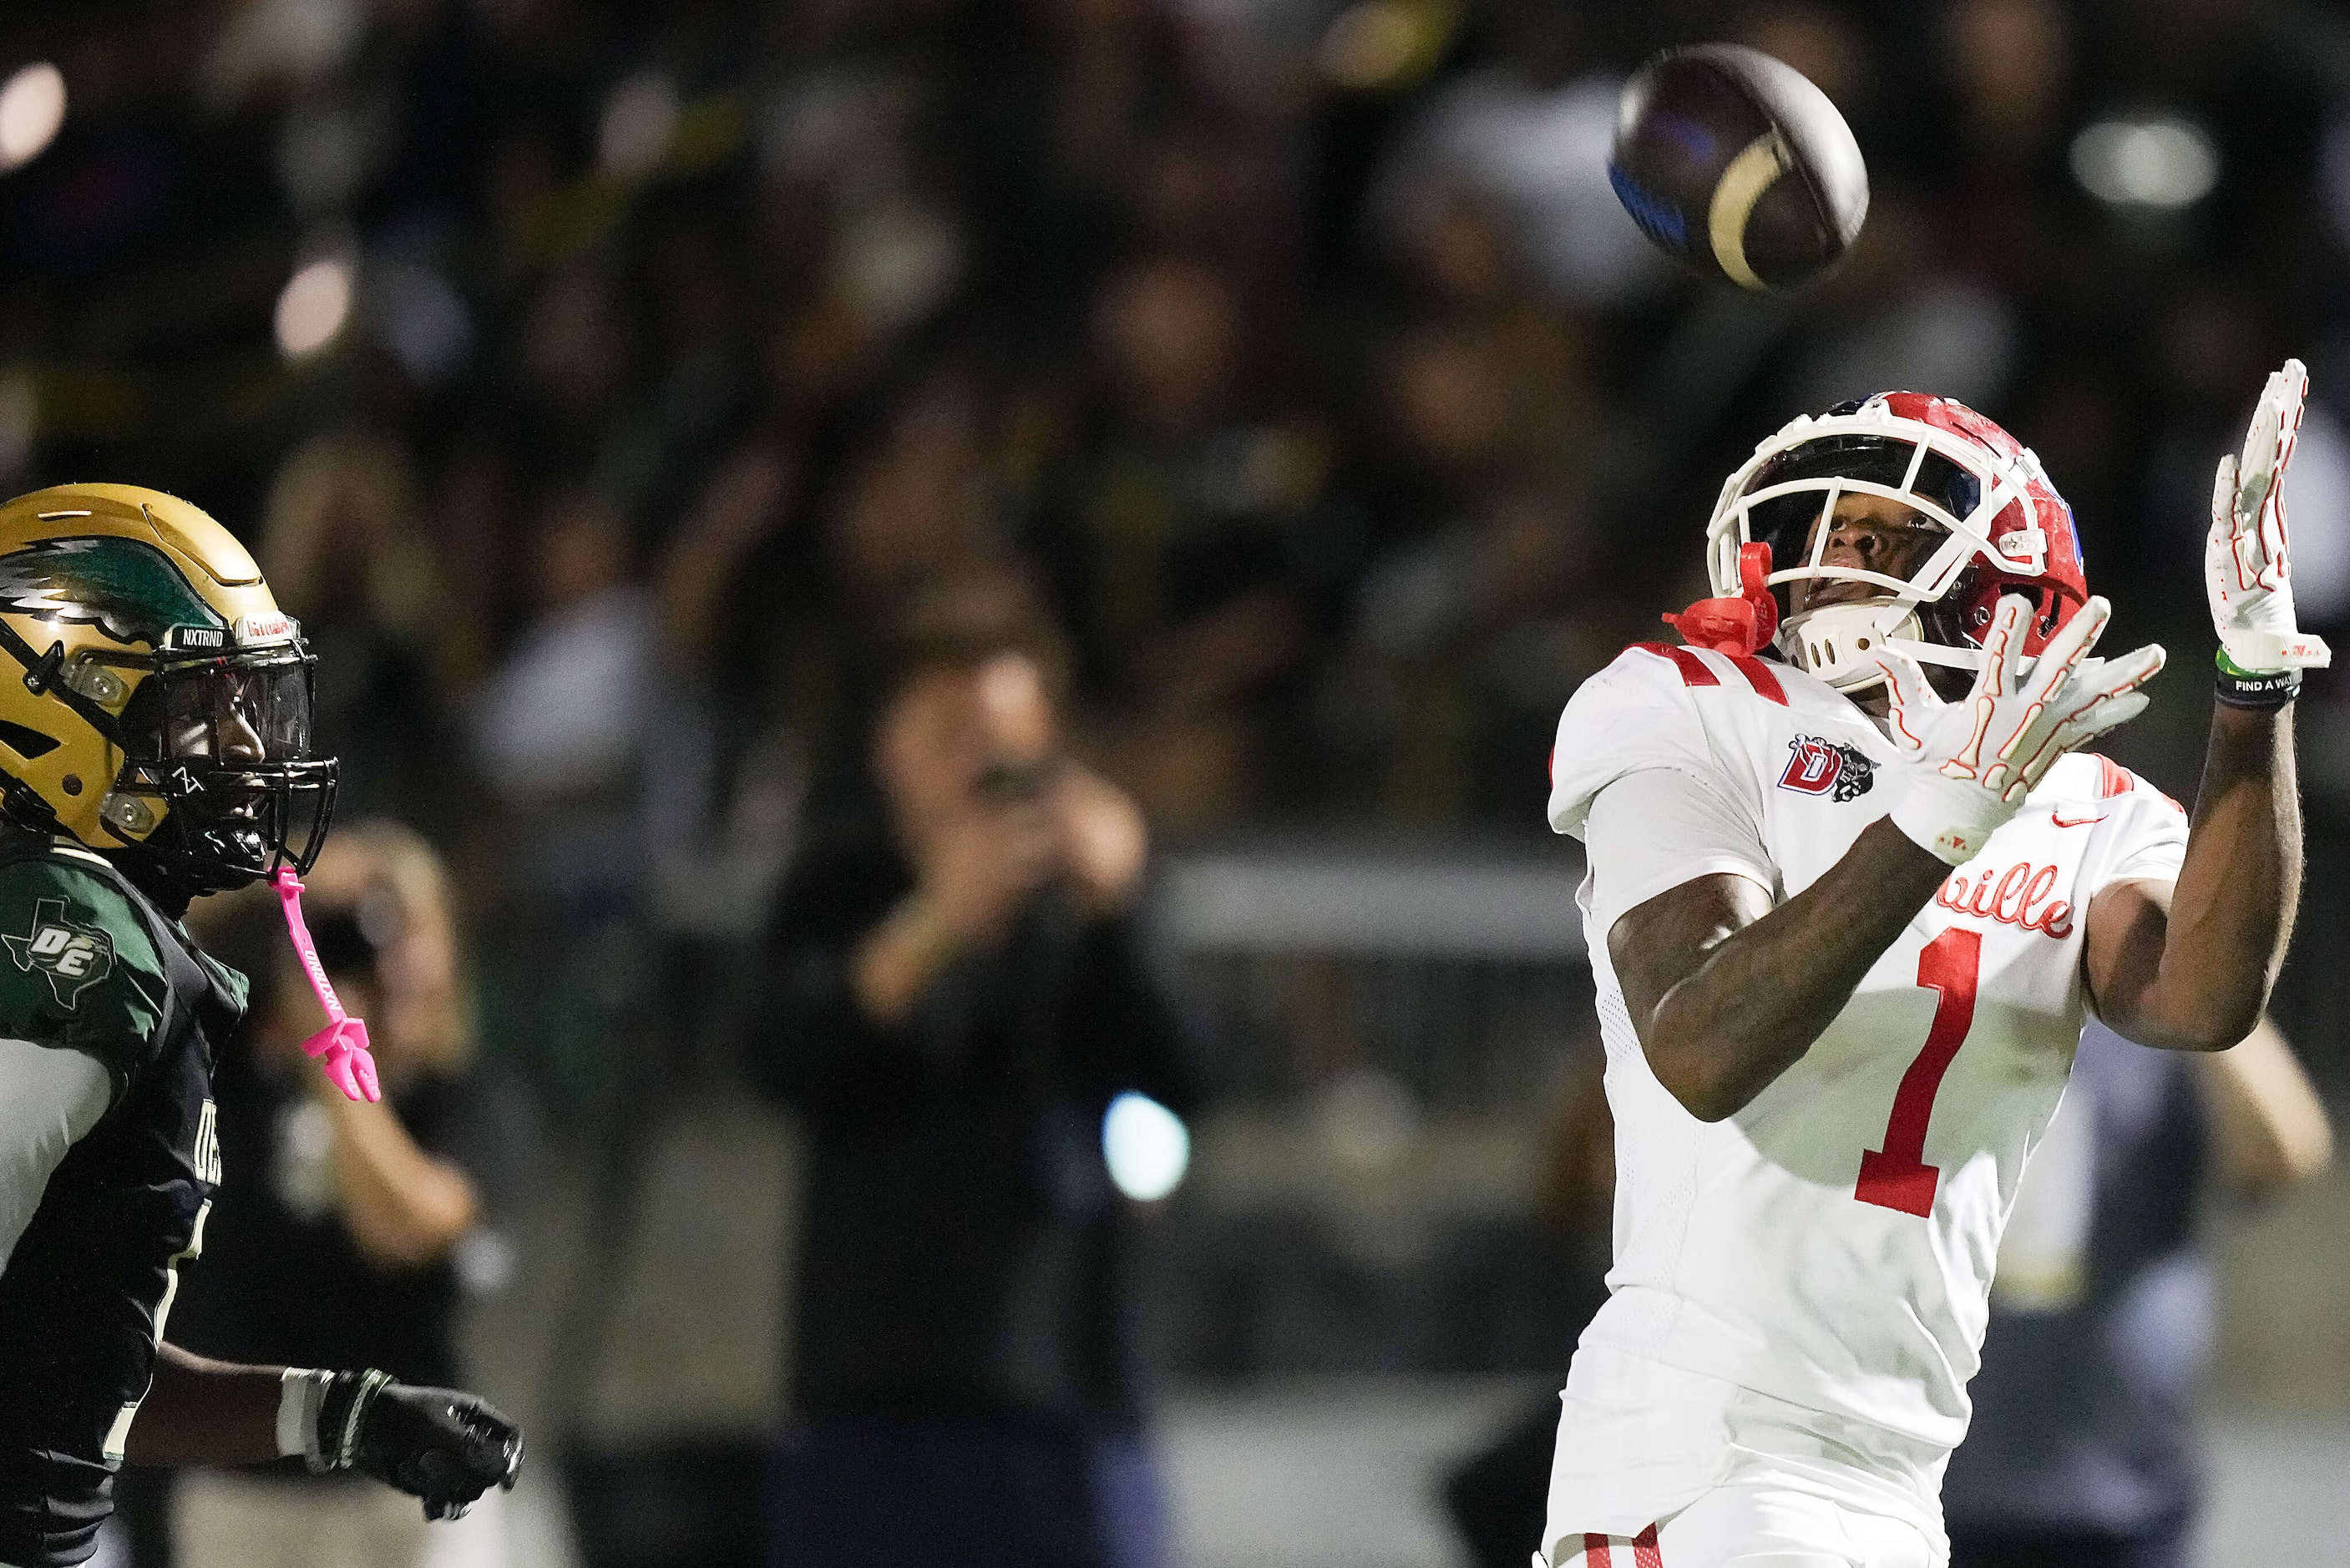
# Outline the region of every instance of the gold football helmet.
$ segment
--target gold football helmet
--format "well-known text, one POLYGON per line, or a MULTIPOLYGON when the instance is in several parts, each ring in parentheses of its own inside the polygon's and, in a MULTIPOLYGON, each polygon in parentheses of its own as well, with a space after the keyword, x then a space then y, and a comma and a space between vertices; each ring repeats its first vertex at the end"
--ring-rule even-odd
POLYGON ((65 835, 115 859, 138 881, 170 902, 247 883, 286 865, 307 873, 325 836, 336 787, 336 763, 309 754, 313 662, 292 619, 279 610, 251 555, 219 523, 190 504, 152 489, 97 483, 55 486, 0 504, 0 810, 25 829, 65 835))

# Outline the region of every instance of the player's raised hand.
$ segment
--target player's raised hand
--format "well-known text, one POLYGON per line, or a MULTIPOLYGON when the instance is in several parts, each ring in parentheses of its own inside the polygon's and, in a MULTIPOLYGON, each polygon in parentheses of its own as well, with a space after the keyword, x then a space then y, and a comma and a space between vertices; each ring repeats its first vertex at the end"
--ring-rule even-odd
POLYGON ((1137 895, 1148 854, 1148 829, 1140 811, 1122 791, 1089 770, 1071 763, 1061 768, 1045 800, 1057 833, 1062 867, 1083 910, 1102 916, 1127 908, 1137 895))
POLYGON ((2273 677, 2282 685, 2298 684, 2287 672, 2328 665, 2331 652, 2323 639, 2299 630, 2294 608, 2282 481, 2297 441, 2309 381, 2299 359, 2290 359, 2266 381, 2240 455, 2222 456, 2216 473, 2205 561, 2208 598, 2220 645, 2220 666, 2224 678, 2273 677))
POLYGON ((917 866, 918 886, 939 922, 958 946, 986 946, 1002 937, 1030 897, 1062 869, 1061 839, 1055 824, 1042 799, 1024 795, 974 800, 946 815, 932 829, 917 866))
POLYGON ((1898 828, 1954 867, 1970 858, 2016 810, 2058 757, 2135 716, 2147 702, 2140 689, 2163 665, 2163 649, 2152 644, 2111 661, 2088 657, 2111 614, 2107 600, 2093 597, 2049 642, 2027 675, 2021 667, 2030 606, 2019 596, 2002 598, 1983 639, 1984 662, 1967 698, 1957 703, 1941 702, 1913 659, 1890 652, 1878 655, 1887 682, 1889 733, 1904 753, 1908 785, 1890 814, 1898 828))

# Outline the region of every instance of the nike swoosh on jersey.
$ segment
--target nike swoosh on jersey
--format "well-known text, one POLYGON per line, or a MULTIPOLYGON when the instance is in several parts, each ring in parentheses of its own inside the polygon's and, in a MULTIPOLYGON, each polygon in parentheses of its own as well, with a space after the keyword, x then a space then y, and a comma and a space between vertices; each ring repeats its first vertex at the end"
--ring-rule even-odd
POLYGON ((2060 812, 2052 809, 2052 824, 2060 828, 2089 826, 2105 820, 2104 813, 2076 819, 2068 818, 2060 812))

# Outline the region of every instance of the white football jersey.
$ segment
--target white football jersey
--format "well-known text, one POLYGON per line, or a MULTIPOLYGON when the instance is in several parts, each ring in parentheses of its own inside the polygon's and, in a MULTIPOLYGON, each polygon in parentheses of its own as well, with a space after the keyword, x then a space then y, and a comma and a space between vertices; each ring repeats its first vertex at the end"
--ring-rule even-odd
MULTIPOLYGON (((1895 800, 1897 750, 1860 708, 1818 680, 1782 663, 1643 643, 1584 684, 1565 709, 1553 761, 1552 826, 1587 840, 1590 869, 1581 889, 1618 1149, 1611 1296, 1583 1337, 1577 1375, 1606 1381, 1613 1402, 1638 1403, 1643 1366, 1659 1368, 1659 1397, 1685 1401, 1719 1384, 1819 1416, 1817 1433, 1884 1432, 1939 1484, 1939 1457, 1964 1437, 1999 1241, 2026 1159, 2057 1107, 2084 1021, 2083 914, 2099 889, 2118 879, 2175 879, 2188 831, 2178 805, 2097 755, 2062 758, 2020 810, 1891 942, 1837 1018, 1798 1062, 1733 1117, 1700 1123, 1656 1081, 1635 1035, 1608 957, 1607 930, 1625 910, 1701 874, 1733 870, 1757 880, 1781 903, 1816 880, 1895 800)), ((1627 1499, 1622 1518, 1688 1499, 1627 1499)))

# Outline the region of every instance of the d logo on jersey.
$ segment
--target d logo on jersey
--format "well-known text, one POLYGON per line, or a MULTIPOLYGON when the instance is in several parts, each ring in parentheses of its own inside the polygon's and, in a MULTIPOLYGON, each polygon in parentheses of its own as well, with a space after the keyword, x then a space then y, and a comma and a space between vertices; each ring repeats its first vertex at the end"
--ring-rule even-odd
POLYGON ((1865 754, 1850 745, 1810 736, 1798 736, 1790 742, 1791 758, 1778 783, 1779 787, 1802 794, 1831 796, 1835 803, 1846 803, 1867 792, 1873 785, 1874 764, 1865 754))
POLYGON ((59 1007, 74 1009, 82 992, 108 978, 114 965, 114 952, 109 934, 101 929, 67 919, 65 900, 45 898, 36 901, 31 930, 22 935, 0 936, 19 971, 39 971, 46 975, 59 1007))

